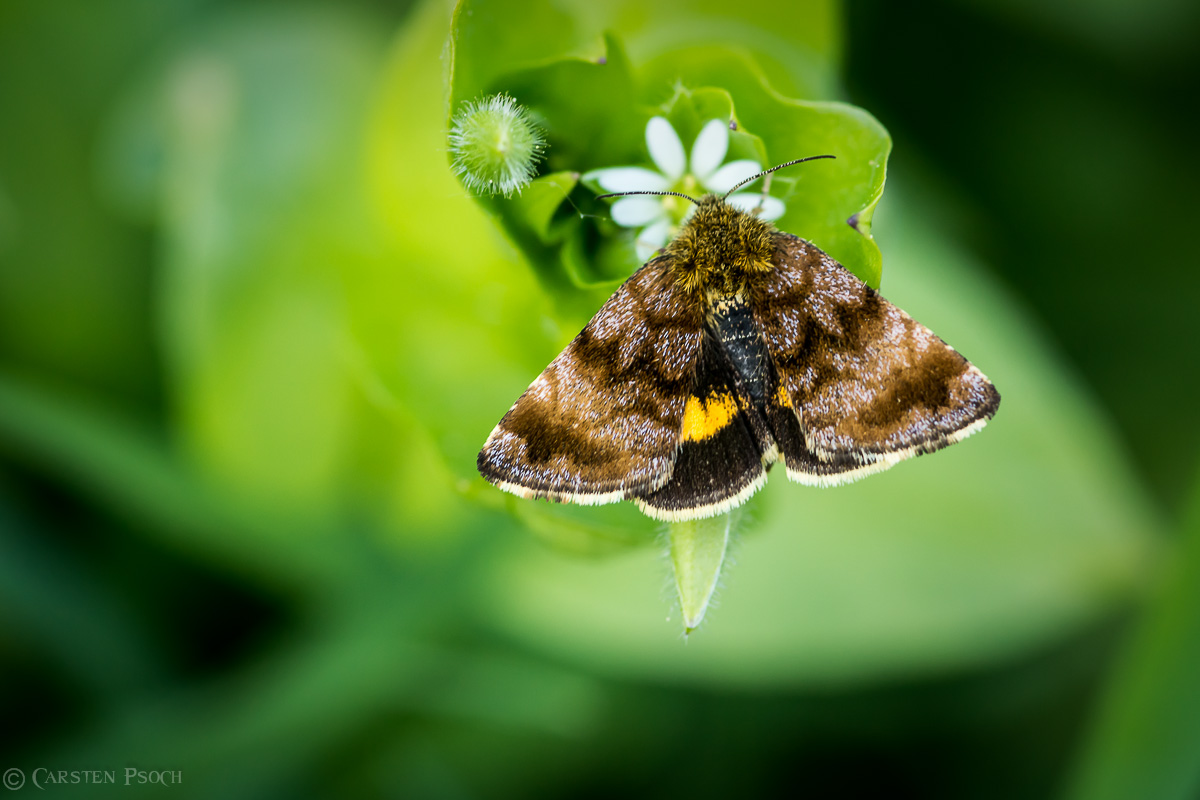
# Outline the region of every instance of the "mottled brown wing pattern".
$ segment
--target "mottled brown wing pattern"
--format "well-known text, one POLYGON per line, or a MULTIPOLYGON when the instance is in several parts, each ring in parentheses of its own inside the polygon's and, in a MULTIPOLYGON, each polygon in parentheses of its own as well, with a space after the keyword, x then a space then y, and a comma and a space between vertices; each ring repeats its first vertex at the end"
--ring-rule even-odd
POLYGON ((796 412, 807 453, 784 454, 789 476, 804 483, 827 484, 844 482, 886 468, 906 458, 939 449, 980 429, 996 411, 1000 396, 987 378, 949 345, 897 308, 812 244, 786 233, 777 233, 773 271, 751 285, 751 306, 775 369, 777 398, 796 412))
POLYGON ((669 480, 675 460, 686 400, 693 386, 704 324, 703 303, 687 294, 672 278, 670 256, 661 256, 645 264, 618 289, 581 332, 520 397, 489 437, 478 458, 479 471, 492 483, 517 495, 589 504, 612 502, 658 489, 669 480))

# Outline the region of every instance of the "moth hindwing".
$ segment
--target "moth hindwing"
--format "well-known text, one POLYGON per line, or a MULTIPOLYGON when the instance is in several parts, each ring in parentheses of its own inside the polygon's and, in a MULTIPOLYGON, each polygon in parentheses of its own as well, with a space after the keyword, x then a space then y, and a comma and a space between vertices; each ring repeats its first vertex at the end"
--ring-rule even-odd
POLYGON ((662 254, 635 272, 509 410, 485 443, 477 464, 486 479, 519 496, 594 504, 630 499, 654 519, 681 520, 717 515, 745 501, 763 485, 774 461, 783 460, 789 479, 817 486, 848 482, 959 440, 980 429, 997 410, 1000 395, 982 373, 952 348, 814 246, 709 195, 662 254))

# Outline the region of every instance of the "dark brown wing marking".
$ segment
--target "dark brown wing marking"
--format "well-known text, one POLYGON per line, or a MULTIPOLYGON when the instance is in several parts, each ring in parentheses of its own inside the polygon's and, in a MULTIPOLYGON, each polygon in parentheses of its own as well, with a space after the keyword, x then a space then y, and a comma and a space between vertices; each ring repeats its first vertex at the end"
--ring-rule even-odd
POLYGON ((982 373, 942 340, 884 299, 815 246, 788 234, 776 233, 775 270, 752 283, 750 303, 776 371, 780 401, 786 400, 797 414, 808 455, 785 453, 789 476, 803 482, 821 484, 837 483, 884 469, 901 460, 946 446, 980 429, 997 410, 1000 395, 982 373))
POLYGON ((511 493, 589 504, 612 502, 657 489, 669 480, 676 455, 686 400, 693 388, 704 322, 703 303, 676 284, 671 273, 672 258, 664 255, 645 264, 614 293, 585 328, 528 388, 496 427, 479 454, 478 468, 486 479, 511 493))
POLYGON ((659 489, 633 498, 644 513, 659 520, 676 521, 716 516, 744 503, 767 481, 766 467, 775 459, 775 446, 749 395, 746 391, 727 352, 714 333, 706 333, 702 345, 703 350, 692 395, 688 398, 678 453, 670 480, 659 489))

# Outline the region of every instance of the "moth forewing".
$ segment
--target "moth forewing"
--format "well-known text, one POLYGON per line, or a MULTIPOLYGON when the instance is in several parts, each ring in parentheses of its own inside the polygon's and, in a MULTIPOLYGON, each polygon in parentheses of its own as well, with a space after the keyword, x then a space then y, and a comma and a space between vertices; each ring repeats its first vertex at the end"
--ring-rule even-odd
POLYGON ((501 488, 519 495, 590 504, 612 502, 661 487, 671 477, 687 398, 693 386, 703 324, 702 309, 684 300, 683 291, 674 281, 669 258, 657 258, 644 265, 619 288, 578 335, 520 397, 498 425, 479 454, 478 467, 483 476, 501 488))

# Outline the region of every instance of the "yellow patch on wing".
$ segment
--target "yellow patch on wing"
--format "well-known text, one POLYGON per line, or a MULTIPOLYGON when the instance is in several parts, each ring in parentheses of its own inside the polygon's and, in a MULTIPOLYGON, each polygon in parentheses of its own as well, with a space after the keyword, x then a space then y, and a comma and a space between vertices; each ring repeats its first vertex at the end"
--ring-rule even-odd
POLYGON ((709 438, 728 425, 738 412, 738 405, 734 396, 726 391, 703 400, 693 396, 688 398, 685 408, 681 437, 682 441, 701 441, 709 438))
POLYGON ((792 406, 789 395, 783 383, 780 383, 777 388, 776 397, 776 401, 779 406, 787 408, 791 408, 792 406))

